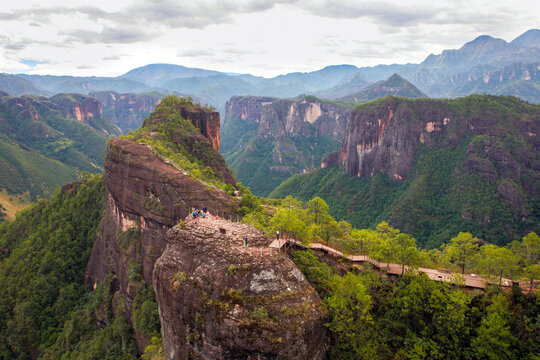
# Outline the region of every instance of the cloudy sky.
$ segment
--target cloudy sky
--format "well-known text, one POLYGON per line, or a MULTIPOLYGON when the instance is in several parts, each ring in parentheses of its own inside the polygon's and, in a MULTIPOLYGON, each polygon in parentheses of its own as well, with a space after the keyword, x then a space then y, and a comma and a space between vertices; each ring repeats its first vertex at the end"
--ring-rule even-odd
POLYGON ((122 74, 133 68, 152 63, 170 63, 223 71, 269 76, 295 71, 311 71, 333 64, 352 64, 358 66, 394 63, 420 62, 431 53, 440 53, 443 49, 456 48, 484 33, 509 41, 529 29, 540 27, 540 0, 413 0, 366 0, 243 0, 95 0, 91 1, 73 0, 2 0, 0 11, 0 72, 90 76, 114 76, 122 74))

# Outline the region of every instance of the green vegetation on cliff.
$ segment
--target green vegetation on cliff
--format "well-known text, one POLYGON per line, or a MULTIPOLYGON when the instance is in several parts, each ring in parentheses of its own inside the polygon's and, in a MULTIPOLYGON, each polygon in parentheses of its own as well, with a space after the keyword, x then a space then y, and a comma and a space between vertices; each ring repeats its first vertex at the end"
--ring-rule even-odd
POLYGON ((7 222, 0 225, 0 287, 3 291, 0 300, 0 359, 23 359, 36 358, 42 353, 41 349, 52 345, 56 342, 59 332, 64 326, 64 322, 69 319, 69 312, 80 306, 86 299, 89 289, 84 286, 84 273, 97 232, 100 219, 104 195, 102 179, 96 175, 62 192, 57 191, 49 201, 42 199, 21 213, 14 222, 7 222))
POLYGON ((191 176, 219 187, 225 189, 227 183, 232 183, 233 179, 224 160, 219 153, 213 149, 207 138, 201 135, 201 131, 192 124, 189 120, 182 117, 182 108, 193 109, 203 109, 200 105, 196 105, 191 98, 179 98, 175 96, 169 96, 164 98, 145 122, 142 127, 123 138, 137 142, 147 144, 163 158, 172 162, 191 176))
POLYGON ((107 120, 100 117, 98 101, 87 96, 75 94, 60 94, 50 98, 26 95, 19 97, 13 97, 6 94, 0 94, 0 169, 0 190, 5 189, 10 194, 18 196, 29 191, 31 200, 36 200, 38 196, 49 197, 55 188, 75 179, 84 171, 93 172, 102 172, 103 154, 108 136, 119 134, 119 130, 107 120), (81 122, 76 116, 87 118, 81 122))

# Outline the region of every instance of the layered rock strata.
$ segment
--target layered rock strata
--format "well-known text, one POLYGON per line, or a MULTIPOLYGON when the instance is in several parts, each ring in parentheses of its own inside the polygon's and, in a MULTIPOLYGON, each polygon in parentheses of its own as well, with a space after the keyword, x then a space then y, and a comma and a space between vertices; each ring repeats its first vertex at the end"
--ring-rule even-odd
MULTIPOLYGON (((130 309, 138 287, 135 280, 139 275, 147 284, 151 284, 151 276, 155 261, 160 257, 165 245, 165 233, 190 213, 193 206, 200 209, 204 206, 221 214, 235 214, 239 202, 225 193, 193 178, 157 157, 149 147, 126 140, 116 139, 109 142, 105 162, 105 180, 106 202, 98 236, 92 252, 87 271, 87 281, 91 284, 102 282, 110 272, 118 279, 118 291, 124 299, 126 308, 130 309)), ((144 342, 139 342, 139 350, 144 350, 144 342)))

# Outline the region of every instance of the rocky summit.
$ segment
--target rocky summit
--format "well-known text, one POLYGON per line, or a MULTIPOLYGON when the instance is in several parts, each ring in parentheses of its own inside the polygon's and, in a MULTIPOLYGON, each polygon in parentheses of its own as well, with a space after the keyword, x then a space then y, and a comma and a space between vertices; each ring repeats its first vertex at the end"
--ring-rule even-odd
POLYGON ((300 271, 286 255, 268 247, 270 240, 254 228, 244 224, 234 223, 210 216, 206 218, 190 219, 184 224, 174 227, 168 232, 166 249, 156 263, 153 274, 153 283, 158 301, 166 359, 204 358, 209 359, 325 359, 327 339, 322 316, 319 310, 322 300, 300 271), (243 244, 247 236, 247 247, 243 244))

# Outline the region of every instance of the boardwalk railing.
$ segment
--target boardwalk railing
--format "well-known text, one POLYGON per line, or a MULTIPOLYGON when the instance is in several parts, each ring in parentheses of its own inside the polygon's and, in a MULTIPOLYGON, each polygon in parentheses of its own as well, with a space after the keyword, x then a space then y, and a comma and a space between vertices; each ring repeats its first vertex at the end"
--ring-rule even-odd
MULTIPOLYGON (((336 249, 320 243, 312 243, 306 245, 292 239, 276 239, 268 246, 271 248, 281 249, 283 246, 290 245, 317 250, 323 251, 329 254, 346 259, 354 263, 359 263, 368 262, 379 269, 383 270, 392 275, 402 275, 402 265, 393 263, 382 263, 366 255, 347 255, 336 249)), ((484 277, 473 274, 462 274, 438 269, 424 268, 423 267, 415 268, 404 266, 405 271, 412 271, 418 273, 425 273, 431 280, 455 283, 473 288, 485 288, 487 284, 498 284, 498 282, 484 277)), ((512 280, 502 278, 502 286, 512 286, 512 280)))

